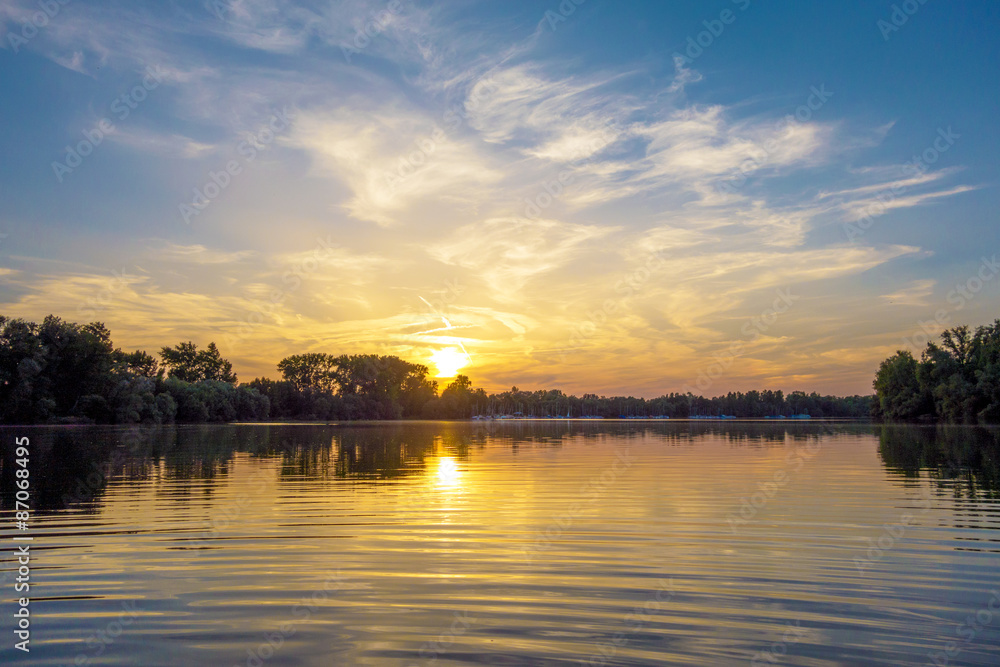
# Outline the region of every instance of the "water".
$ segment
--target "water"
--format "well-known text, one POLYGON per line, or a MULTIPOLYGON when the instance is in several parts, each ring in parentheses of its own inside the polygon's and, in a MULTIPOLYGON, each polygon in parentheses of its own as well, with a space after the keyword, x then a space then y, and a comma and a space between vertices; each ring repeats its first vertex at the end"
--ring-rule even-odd
POLYGON ((606 422, 518 422, 499 424, 428 423, 350 426, 263 425, 160 428, 3 428, 1 547, 4 553, 0 662, 38 665, 332 665, 797 664, 1000 664, 1000 431, 967 428, 931 429, 825 424, 606 422), (13 651, 13 436, 31 437, 32 503, 32 653, 13 651))

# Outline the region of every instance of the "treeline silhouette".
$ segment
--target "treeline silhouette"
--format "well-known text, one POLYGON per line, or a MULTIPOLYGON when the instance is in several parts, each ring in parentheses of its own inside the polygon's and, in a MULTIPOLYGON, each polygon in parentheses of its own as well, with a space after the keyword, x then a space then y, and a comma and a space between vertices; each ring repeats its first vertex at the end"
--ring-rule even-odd
POLYGON ((144 351, 127 352, 114 348, 110 333, 102 323, 78 325, 50 315, 40 324, 0 316, 0 422, 23 424, 61 422, 135 423, 203 422, 266 419, 269 414, 269 399, 249 387, 237 386, 231 363, 222 358, 214 343, 199 351, 192 342, 161 350, 162 363, 144 351))
POLYGON ((901 350, 881 363, 873 384, 876 394, 872 413, 874 418, 886 421, 965 424, 984 423, 1000 423, 1000 320, 995 320, 993 324, 979 327, 972 333, 967 325, 943 331, 940 344, 929 341, 918 362, 908 350, 901 350))
POLYGON ((49 315, 41 324, 0 316, 0 424, 60 423, 152 424, 280 420, 463 419, 475 416, 548 417, 658 417, 685 418, 699 416, 757 418, 808 415, 814 418, 866 418, 872 410, 872 396, 839 397, 800 392, 752 391, 709 398, 674 392, 654 399, 565 394, 559 390, 524 391, 517 388, 492 394, 473 386, 468 377, 460 374, 439 393, 438 383, 428 377, 428 368, 393 356, 310 354, 293 355, 278 362, 281 379, 257 378, 242 385, 214 342, 202 350, 191 341, 160 349, 158 358, 142 350, 127 352, 114 346, 109 330, 100 322, 80 325, 49 315))

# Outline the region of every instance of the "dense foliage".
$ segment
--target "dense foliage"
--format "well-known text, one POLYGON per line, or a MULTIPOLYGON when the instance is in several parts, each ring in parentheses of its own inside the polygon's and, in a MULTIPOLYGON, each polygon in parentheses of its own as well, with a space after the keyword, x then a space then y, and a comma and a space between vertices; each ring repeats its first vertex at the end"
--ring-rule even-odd
POLYGON ((929 342, 918 362, 909 351, 903 350, 882 362, 874 381, 876 400, 873 406, 873 416, 888 421, 952 423, 1000 423, 1000 319, 991 325, 981 326, 972 333, 966 325, 944 331, 940 344, 929 342))
POLYGON ((192 342, 161 350, 164 367, 153 357, 144 351, 127 352, 114 348, 109 331, 100 323, 78 325, 50 315, 40 324, 0 316, 0 422, 21 424, 55 422, 140 423, 200 422, 266 419, 269 415, 268 399, 252 388, 236 386, 230 363, 222 358, 214 344, 200 352, 192 342))
POLYGON ((332 355, 314 353, 288 357, 279 362, 278 368, 284 378, 281 382, 259 377, 248 384, 270 399, 273 417, 289 419, 392 419, 423 417, 425 405, 437 398, 437 383, 427 379, 427 366, 410 363, 393 356, 363 355, 332 355))
POLYGON ((251 421, 268 419, 325 420, 427 418, 468 418, 475 415, 640 417, 665 416, 679 418, 699 415, 753 418, 807 414, 817 418, 864 418, 871 410, 871 397, 838 397, 776 391, 734 393, 713 398, 673 393, 655 399, 567 395, 558 390, 521 391, 517 388, 490 395, 461 374, 438 394, 438 383, 428 378, 428 367, 390 356, 311 353, 290 356, 277 363, 282 380, 258 378, 242 385, 214 343, 201 350, 191 341, 160 349, 159 360, 143 351, 126 352, 113 346, 110 333, 101 323, 77 325, 50 315, 40 324, 0 316, 0 422, 22 424, 56 422, 139 423, 251 421))
POLYGON ((655 417, 686 418, 696 416, 730 416, 749 419, 806 415, 817 418, 868 418, 872 397, 860 396, 845 397, 821 396, 816 393, 793 392, 785 396, 782 391, 763 391, 735 392, 711 398, 675 393, 651 399, 615 396, 609 397, 587 394, 580 397, 565 394, 559 390, 524 391, 514 387, 509 391, 488 395, 481 389, 472 390, 464 376, 458 376, 458 380, 444 391, 439 402, 431 406, 429 416, 498 415, 597 417, 609 418, 630 417, 636 418, 655 417))
POLYGON ((759 418, 805 414, 818 418, 867 418, 871 410, 871 396, 838 397, 794 392, 786 396, 780 391, 733 393, 713 398, 698 397, 688 394, 672 394, 653 399, 626 397, 608 397, 586 394, 581 397, 565 394, 559 390, 521 391, 517 387, 493 395, 473 386, 468 376, 459 375, 437 396, 437 383, 426 379, 427 368, 394 358, 370 355, 340 356, 311 354, 288 357, 277 364, 284 380, 256 379, 249 384, 271 400, 272 416, 279 418, 302 419, 421 418, 468 418, 476 415, 495 416, 554 417, 558 416, 615 418, 664 416, 681 419, 696 415, 759 418))

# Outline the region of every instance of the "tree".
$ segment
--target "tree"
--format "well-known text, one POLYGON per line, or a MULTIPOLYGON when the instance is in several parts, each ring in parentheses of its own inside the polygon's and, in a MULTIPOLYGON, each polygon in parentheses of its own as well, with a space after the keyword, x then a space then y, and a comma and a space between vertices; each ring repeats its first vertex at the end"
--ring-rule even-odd
POLYGON ((436 399, 438 386, 437 382, 426 378, 427 368, 423 366, 417 365, 417 370, 406 375, 401 388, 400 401, 403 418, 418 418, 423 414, 424 406, 436 399))
POLYGON ((443 416, 457 418, 466 418, 471 416, 471 405, 473 393, 471 380, 466 376, 461 374, 456 376, 455 380, 447 386, 441 395, 441 400, 443 416))
POLYGON ((464 393, 471 393, 472 389, 472 383, 468 376, 462 374, 458 374, 452 383, 449 384, 445 391, 447 392, 464 393))
POLYGON ((977 392, 983 404, 977 416, 980 421, 991 423, 1000 423, 1000 320, 995 320, 993 324, 978 328, 975 335, 974 344, 975 379, 977 386, 977 392))
POLYGON ((917 375, 917 362, 909 351, 898 351, 894 356, 882 362, 873 383, 876 394, 878 416, 891 421, 914 421, 933 412, 929 394, 922 387, 917 375))
POLYGON ((395 356, 361 355, 334 355, 323 353, 310 353, 285 357, 278 365, 278 369, 283 375, 285 388, 261 379, 254 381, 256 386, 270 397, 276 406, 277 414, 308 418, 387 419, 420 417, 426 403, 437 397, 437 383, 426 378, 428 371, 426 366, 409 363, 395 356))
POLYGON ((186 382, 194 383, 207 380, 224 382, 235 385, 238 379, 232 368, 232 364, 222 357, 215 343, 211 341, 205 350, 199 351, 193 342, 182 342, 173 348, 167 347, 162 348, 160 355, 164 365, 168 370, 168 376, 186 382))
POLYGON ((929 342, 916 369, 917 390, 913 388, 912 357, 901 359, 899 354, 883 362, 875 381, 879 403, 875 416, 891 419, 912 419, 915 409, 920 419, 951 423, 1000 423, 1000 320, 995 320, 993 324, 979 327, 971 334, 968 326, 958 326, 942 332, 940 343, 929 342))
POLYGON ((436 384, 426 378, 428 371, 426 366, 411 363, 394 356, 362 355, 341 355, 335 359, 337 382, 349 418, 393 419, 419 415, 424 402, 436 395, 436 384))
MULTIPOLYGON (((968 326, 963 325, 949 330, 945 330, 941 335, 942 341, 942 346, 950 355, 960 367, 966 367, 971 361, 974 348, 974 341, 969 332, 968 326)), ((929 343, 929 347, 936 347, 933 343, 929 343)))
POLYGON ((134 375, 152 379, 162 377, 162 371, 159 367, 158 361, 151 355, 141 350, 137 350, 131 353, 125 353, 120 348, 114 351, 114 360, 116 364, 125 371, 134 375))
POLYGON ((38 337, 46 352, 46 359, 43 370, 47 388, 56 404, 58 414, 71 414, 81 396, 106 390, 107 377, 113 362, 113 348, 110 333, 104 325, 98 322, 82 325, 67 322, 49 314, 38 329, 38 337))
POLYGON ((255 420, 268 418, 270 411, 270 400, 254 388, 243 386, 237 387, 228 382, 216 380, 205 380, 195 383, 190 383, 174 378, 168 378, 163 384, 165 390, 171 397, 176 405, 176 420, 182 422, 226 422, 236 420, 255 420))
POLYGON ((5 422, 31 423, 46 420, 55 408, 55 403, 48 392, 45 379, 42 375, 47 359, 47 352, 38 337, 38 325, 19 319, 9 319, 3 316, 0 320, 0 404, 5 422))
POLYGON ((0 317, 0 416, 7 422, 33 423, 73 414, 83 396, 105 393, 109 382, 109 371, 113 362, 110 334, 101 322, 82 325, 66 322, 50 314, 41 324, 0 317))
POLYGON ((279 362, 277 367, 285 380, 289 382, 299 391, 309 388, 332 394, 338 392, 338 358, 324 353, 309 353, 286 357, 279 362))

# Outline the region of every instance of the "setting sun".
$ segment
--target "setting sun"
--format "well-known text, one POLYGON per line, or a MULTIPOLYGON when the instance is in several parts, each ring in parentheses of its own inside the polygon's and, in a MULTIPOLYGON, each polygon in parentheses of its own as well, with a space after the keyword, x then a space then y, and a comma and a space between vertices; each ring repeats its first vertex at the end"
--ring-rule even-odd
POLYGON ((456 348, 444 348, 434 352, 431 356, 431 360, 438 371, 436 377, 445 378, 455 377, 458 371, 467 365, 469 362, 468 356, 456 348))

